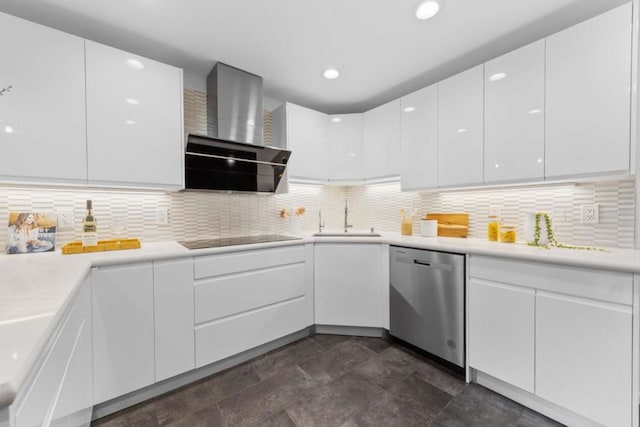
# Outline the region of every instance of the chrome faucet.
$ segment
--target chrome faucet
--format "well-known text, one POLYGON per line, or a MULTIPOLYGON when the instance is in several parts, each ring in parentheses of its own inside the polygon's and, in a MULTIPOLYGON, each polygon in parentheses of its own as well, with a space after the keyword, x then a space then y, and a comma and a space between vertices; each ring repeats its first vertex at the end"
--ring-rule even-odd
POLYGON ((322 231, 325 226, 325 225, 322 219, 321 209, 319 209, 319 227, 318 232, 321 233, 322 233, 322 231))
POLYGON ((349 228, 353 227, 353 225, 349 225, 348 222, 348 200, 345 200, 345 207, 344 214, 345 212, 344 221, 344 232, 347 233, 348 229, 349 228))

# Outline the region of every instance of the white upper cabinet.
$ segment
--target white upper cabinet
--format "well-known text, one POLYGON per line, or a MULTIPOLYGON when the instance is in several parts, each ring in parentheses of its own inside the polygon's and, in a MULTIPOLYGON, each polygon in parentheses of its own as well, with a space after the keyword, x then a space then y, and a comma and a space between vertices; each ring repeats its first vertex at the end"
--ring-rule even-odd
POLYGON ((438 185, 444 187, 483 184, 483 66, 479 65, 438 83, 439 96, 438 155, 438 185))
POLYGON ((555 177, 622 172, 628 173, 630 154, 630 111, 632 7, 629 3, 546 38, 546 177, 555 177))
POLYGON ((328 177, 328 118, 326 114, 286 102, 287 149, 292 152, 287 168, 290 181, 298 180, 327 181, 328 177))
POLYGON ((542 180, 544 176, 544 112, 545 102, 544 98, 545 78, 545 41, 541 40, 485 63, 484 78, 484 124, 485 128, 484 151, 484 183, 492 183, 510 181, 527 181, 542 180))
POLYGON ((401 98, 401 184, 402 190, 433 188, 437 187, 438 179, 438 85, 432 85, 401 98))
POLYGON ((184 187, 184 173, 183 168, 184 146, 182 124, 182 73, 180 69, 86 40, 87 127, 88 163, 88 179, 90 184, 153 187, 179 189, 184 187))
POLYGON ((398 99, 368 111, 364 115, 364 178, 369 179, 397 177, 400 173, 400 99, 398 99))
POLYGON ((86 163, 85 106, 84 40, 80 38, 8 15, 0 13, 0 181, 55 182, 70 182, 85 183, 87 176, 86 163))
POLYGON ((328 163, 328 176, 330 181, 358 181, 363 179, 364 170, 363 153, 363 140, 364 114, 344 114, 340 115, 329 116, 328 131, 329 150, 328 163))

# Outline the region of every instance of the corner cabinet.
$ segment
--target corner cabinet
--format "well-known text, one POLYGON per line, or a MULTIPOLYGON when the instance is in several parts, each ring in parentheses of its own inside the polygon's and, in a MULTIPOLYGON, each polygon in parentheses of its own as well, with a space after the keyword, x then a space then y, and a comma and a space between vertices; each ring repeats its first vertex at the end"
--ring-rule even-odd
POLYGON ((439 96, 438 115, 438 179, 440 187, 483 185, 483 66, 480 65, 449 78, 438 83, 439 96))
POLYGON ((540 181, 544 179, 544 117, 545 101, 544 97, 545 79, 545 41, 541 40, 484 63, 484 124, 485 128, 484 153, 484 180, 486 184, 505 182, 530 181, 540 181))
POLYGON ((630 131, 632 24, 632 4, 624 5, 546 38, 546 177, 558 177, 620 173, 627 174, 630 168, 630 131))
POLYGON ((157 187, 167 189, 184 189, 184 174, 183 169, 184 145, 182 121, 182 71, 177 68, 94 42, 86 41, 87 143, 88 182, 92 185, 139 187, 157 187))
POLYGON ((436 188, 438 183, 438 85, 432 85, 401 98, 401 184, 402 190, 408 190, 436 188))
POLYGON ((383 328, 384 287, 388 285, 388 268, 384 269, 383 264, 388 263, 387 259, 383 256, 383 249, 381 244, 352 243, 344 244, 315 244, 315 324, 320 325, 368 327, 383 328), (383 278, 387 271, 387 279, 383 278))
POLYGON ((84 39, 5 14, 0 13, 0 180, 4 182, 57 183, 74 183, 85 184, 87 175, 86 156, 84 39))
POLYGON ((398 99, 368 111, 364 115, 364 146, 363 150, 364 162, 364 178, 368 180, 396 178, 400 175, 400 99, 398 99))
POLYGON ((345 114, 341 115, 329 116, 328 129, 329 129, 328 138, 329 151, 328 174, 329 181, 363 181, 364 171, 363 140, 364 118, 364 114, 345 114))

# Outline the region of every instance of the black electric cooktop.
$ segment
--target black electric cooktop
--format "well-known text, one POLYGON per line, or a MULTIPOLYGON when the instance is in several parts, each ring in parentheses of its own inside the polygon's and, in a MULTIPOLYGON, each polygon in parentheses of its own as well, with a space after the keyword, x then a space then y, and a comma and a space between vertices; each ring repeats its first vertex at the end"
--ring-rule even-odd
POLYGON ((272 234, 274 235, 262 235, 244 236, 220 238, 200 240, 182 241, 177 242, 188 249, 199 249, 220 247, 241 245, 273 242, 294 240, 298 240, 302 238, 283 235, 272 234))

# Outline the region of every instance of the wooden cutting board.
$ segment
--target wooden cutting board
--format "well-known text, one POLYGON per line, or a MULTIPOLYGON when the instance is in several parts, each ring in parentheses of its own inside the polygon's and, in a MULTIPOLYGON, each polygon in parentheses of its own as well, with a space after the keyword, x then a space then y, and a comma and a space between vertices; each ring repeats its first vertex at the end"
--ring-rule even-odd
POLYGON ((451 237, 466 238, 468 234, 468 219, 469 215, 465 213, 428 213, 424 219, 433 220, 438 220, 438 236, 445 237, 451 237))

